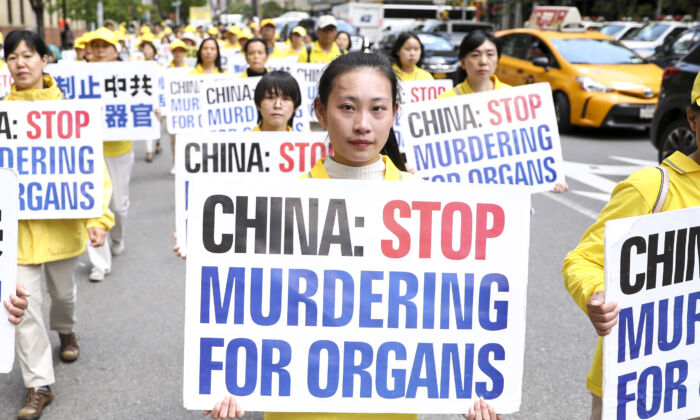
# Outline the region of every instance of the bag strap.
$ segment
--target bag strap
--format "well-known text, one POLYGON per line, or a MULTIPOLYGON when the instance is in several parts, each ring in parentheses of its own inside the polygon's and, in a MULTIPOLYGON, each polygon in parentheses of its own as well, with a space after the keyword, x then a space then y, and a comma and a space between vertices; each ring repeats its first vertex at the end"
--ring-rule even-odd
POLYGON ((657 166, 657 168, 661 173, 661 185, 658 193, 657 198, 652 211, 653 214, 661 212, 667 197, 669 188, 669 174, 666 168, 661 166, 657 166))
POLYGON ((307 63, 310 63, 311 52, 312 48, 311 45, 306 45, 307 57, 307 63))

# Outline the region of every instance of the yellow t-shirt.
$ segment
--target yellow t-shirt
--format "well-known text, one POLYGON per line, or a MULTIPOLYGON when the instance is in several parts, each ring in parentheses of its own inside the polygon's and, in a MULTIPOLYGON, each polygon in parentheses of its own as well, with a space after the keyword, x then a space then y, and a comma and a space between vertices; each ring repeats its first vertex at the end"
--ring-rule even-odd
POLYGON ((393 68, 399 81, 417 81, 434 80, 433 76, 427 71, 415 65, 413 73, 407 73, 402 70, 401 67, 394 63, 393 68))
MULTIPOLYGON (((474 91, 469 84, 467 78, 464 81, 453 88, 442 93, 438 98, 444 98, 456 96, 466 94, 474 93, 474 91)), ((502 89, 506 88, 510 88, 511 86, 507 84, 502 82, 495 75, 491 75, 491 79, 494 85, 494 90, 502 89)))
MULTIPOLYGON (((595 292, 604 290, 604 239, 605 223, 610 220, 642 215, 651 214, 661 185, 660 171, 654 167, 643 169, 631 175, 614 189, 609 202, 600 213, 597 220, 584 234, 577 247, 567 255, 564 261, 562 272, 567 289, 579 307, 587 314, 587 302, 595 292)), ((667 211, 700 206, 700 165, 692 159, 677 151, 661 163, 668 169, 670 180, 669 191, 662 210, 667 211)), ((602 396, 602 338, 598 337, 596 349, 591 369, 587 377, 587 389, 597 396, 602 396)))
MULTIPOLYGON (((249 131, 256 132, 261 132, 261 124, 260 124, 253 129, 249 131)), ((287 132, 291 132, 292 130, 293 129, 289 126, 287 126, 286 130, 287 132)))
MULTIPOLYGON (((202 64, 197 64, 195 68, 188 74, 193 75, 208 74, 203 71, 203 69, 201 65, 202 64)), ((215 67, 215 72, 212 74, 217 74, 226 73, 227 71, 225 70, 219 71, 219 69, 215 67)))
POLYGON ((343 54, 343 53, 334 41, 330 51, 327 52, 322 49, 318 41, 317 41, 312 44, 311 49, 311 58, 309 61, 308 58, 307 51, 305 47, 302 53, 298 54, 299 59, 298 60, 299 63, 316 63, 327 64, 335 58, 343 54))

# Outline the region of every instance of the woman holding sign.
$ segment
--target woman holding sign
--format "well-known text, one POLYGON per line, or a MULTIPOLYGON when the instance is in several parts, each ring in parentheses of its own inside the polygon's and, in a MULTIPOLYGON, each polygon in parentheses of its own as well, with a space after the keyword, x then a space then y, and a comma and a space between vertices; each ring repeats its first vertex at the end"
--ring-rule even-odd
POLYGON ((292 131, 294 115, 301 104, 301 93, 297 81, 289 73, 282 71, 273 71, 266 74, 258 83, 255 90, 254 99, 258 113, 258 126, 251 131, 292 131))
POLYGON ((243 49, 248 67, 240 77, 243 78, 261 76, 265 75, 269 70, 265 67, 268 57, 266 42, 261 38, 254 38, 245 43, 243 49))
POLYGON ((417 35, 412 32, 403 32, 397 38, 392 47, 390 57, 394 63, 393 68, 400 82, 402 81, 434 80, 432 75, 428 72, 420 67, 424 53, 423 45, 417 35))
POLYGON ((198 49, 196 67, 190 73, 191 75, 206 74, 216 74, 225 73, 226 71, 222 68, 221 61, 220 51, 218 43, 214 38, 209 37, 203 40, 198 49))
MULTIPOLYGON (((393 129, 393 124, 399 104, 398 82, 390 62, 383 56, 372 53, 353 52, 334 59, 325 70, 319 82, 319 93, 314 105, 320 124, 327 129, 329 138, 334 150, 334 157, 320 159, 305 178, 320 178, 407 181, 421 181, 418 177, 406 172, 393 129)), ((265 413, 265 420, 287 419, 334 420, 416 420, 418 415, 410 414, 295 413, 265 413)), ((244 412, 234 397, 229 396, 216 404, 211 412, 207 411, 205 415, 211 414, 212 418, 234 418, 243 416, 244 412)), ((496 420, 495 411, 480 399, 465 417, 469 420, 496 420)))
MULTIPOLYGON (((603 337, 610 334, 611 330, 617 323, 620 309, 616 302, 606 302, 604 286, 604 243, 605 223, 610 220, 700 206, 700 151, 696 150, 689 156, 676 152, 664 160, 659 167, 646 168, 632 174, 627 179, 616 186, 608 203, 599 215, 597 221, 586 231, 577 247, 566 256, 562 271, 566 287, 576 303, 590 319, 598 336, 597 345, 591 369, 587 377, 587 388, 591 393, 593 398, 591 420, 600 419, 602 414, 602 379, 603 337)), ((700 144, 700 73, 695 79, 691 95, 691 103, 686 112, 686 116, 692 130, 696 136, 696 143, 700 144)), ((655 389, 649 392, 662 392, 655 389)))
MULTIPOLYGON (((32 298, 32 303, 24 313, 24 319, 16 328, 16 347, 24 383, 27 388, 26 398, 18 413, 18 419, 36 418, 40 416, 44 406, 52 400, 53 396, 50 386, 55 382, 51 344, 44 321, 41 284, 42 266, 46 277, 46 288, 51 297, 50 326, 60 334, 60 356, 63 361, 72 362, 78 358, 79 349, 74 331, 76 295, 75 272, 79 256, 83 251, 88 237, 91 247, 103 246, 106 233, 114 224, 114 217, 108 208, 112 187, 106 169, 104 179, 103 216, 95 219, 33 220, 20 220, 18 224, 17 282, 23 284, 32 298)), ((48 49, 36 32, 16 30, 9 33, 3 48, 10 72, 15 81, 5 100, 27 101, 44 100, 61 100, 62 94, 53 77, 42 72, 48 61, 48 49)))

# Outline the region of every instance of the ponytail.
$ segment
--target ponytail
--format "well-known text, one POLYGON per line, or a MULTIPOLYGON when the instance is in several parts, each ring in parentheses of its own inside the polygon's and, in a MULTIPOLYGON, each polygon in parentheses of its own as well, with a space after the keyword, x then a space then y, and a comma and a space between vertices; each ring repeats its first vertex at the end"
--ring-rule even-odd
POLYGON ((388 138, 386 143, 382 149, 380 153, 389 157, 395 166, 401 171, 407 172, 405 163, 401 153, 400 153, 397 139, 393 127, 390 130, 388 138))

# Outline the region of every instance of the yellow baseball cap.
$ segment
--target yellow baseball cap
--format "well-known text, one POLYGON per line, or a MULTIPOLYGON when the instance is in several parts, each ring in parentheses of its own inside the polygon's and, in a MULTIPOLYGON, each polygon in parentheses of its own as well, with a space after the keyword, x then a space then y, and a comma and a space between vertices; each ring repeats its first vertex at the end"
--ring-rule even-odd
POLYGON ((252 32, 248 30, 244 30, 239 33, 239 38, 244 39, 251 39, 253 36, 252 32))
POLYGON ((172 29, 170 27, 166 27, 163 32, 165 35, 169 35, 173 33, 172 29))
POLYGON ((237 35, 241 34, 240 33, 240 29, 235 25, 232 25, 232 26, 228 28, 227 32, 230 33, 237 35))
POLYGON ((137 44, 137 48, 140 47, 143 42, 149 42, 153 43, 154 39, 154 35, 153 34, 149 32, 142 35, 141 39, 139 40, 137 44))
POLYGON ((192 24, 188 25, 184 28, 184 32, 190 33, 194 33, 196 32, 196 28, 192 25, 190 25, 192 24))
POLYGON ((151 33, 151 30, 149 26, 142 26, 140 29, 140 33, 142 34, 151 33))
POLYGON ((217 35, 219 32, 217 28, 213 26, 208 29, 207 33, 211 35, 217 35))
POLYGON ((263 19, 260 24, 260 26, 261 28, 265 26, 270 25, 276 28, 276 26, 275 22, 271 19, 267 18, 269 19, 263 19))
POLYGON ((303 37, 307 35, 307 32, 305 28, 301 26, 297 26, 293 28, 291 32, 293 34, 297 34, 303 37))
MULTIPOLYGON (((88 33, 86 33, 76 38, 73 45, 74 49, 84 49, 86 46, 86 39, 88 35, 88 33)), ((2 42, 1 35, 0 33, 0 42, 2 42)))
POLYGON ((92 32, 91 31, 88 41, 91 43, 96 40, 102 40, 112 45, 116 48, 118 44, 118 41, 115 33, 112 31, 104 27, 102 27, 92 32))
POLYGON ((171 52, 179 48, 184 49, 186 52, 187 48, 186 44, 182 41, 178 39, 178 40, 173 41, 170 45, 170 48, 171 52))
POLYGON ((699 106, 700 106, 700 74, 699 72, 694 81, 693 87, 691 93, 691 103, 695 104, 699 106))

